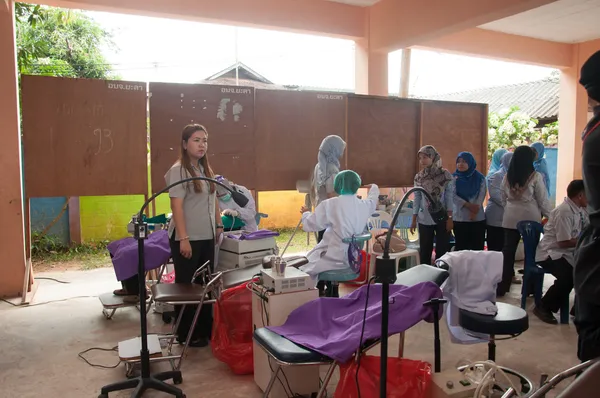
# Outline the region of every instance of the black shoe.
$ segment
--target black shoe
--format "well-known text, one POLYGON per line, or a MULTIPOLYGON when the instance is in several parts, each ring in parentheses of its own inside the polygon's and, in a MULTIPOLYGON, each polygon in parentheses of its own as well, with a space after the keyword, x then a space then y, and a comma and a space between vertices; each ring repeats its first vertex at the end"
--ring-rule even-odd
POLYGON ((541 306, 536 306, 533 311, 534 316, 535 315, 541 320, 546 323, 551 324, 558 324, 558 322, 551 311, 541 306))
MULTIPOLYGON (((200 337, 201 338, 192 339, 189 344, 190 347, 193 347, 200 348, 208 346, 209 342, 208 339, 200 337)), ((185 345, 185 340, 181 340, 180 338, 177 338, 177 342, 181 345, 185 345)))

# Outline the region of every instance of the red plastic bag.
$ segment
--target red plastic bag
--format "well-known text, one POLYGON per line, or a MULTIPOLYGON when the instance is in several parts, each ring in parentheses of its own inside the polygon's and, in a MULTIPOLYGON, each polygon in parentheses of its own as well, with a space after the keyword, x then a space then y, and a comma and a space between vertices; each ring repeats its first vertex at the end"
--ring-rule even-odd
POLYGON ((244 375, 253 373, 253 344, 252 303, 252 294, 246 287, 247 283, 240 285, 223 291, 220 299, 214 307, 213 314, 213 328, 211 340, 211 346, 213 354, 218 360, 227 364, 234 374, 244 375))
MULTIPOLYGON (((432 375, 431 365, 427 362, 411 360, 404 358, 388 358, 387 398, 428 398, 432 375)), ((360 398, 379 398, 380 382, 380 357, 363 355, 360 361, 360 367, 358 375, 358 384, 360 388, 360 398)), ((353 360, 340 366, 340 379, 335 392, 335 398, 358 398, 357 378, 356 374, 358 364, 353 360)))

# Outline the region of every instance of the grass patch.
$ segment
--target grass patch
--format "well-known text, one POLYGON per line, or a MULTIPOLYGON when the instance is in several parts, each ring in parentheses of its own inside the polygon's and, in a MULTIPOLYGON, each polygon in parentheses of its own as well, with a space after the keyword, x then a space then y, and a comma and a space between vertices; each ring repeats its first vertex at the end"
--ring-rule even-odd
MULTIPOLYGON (((112 264, 107 248, 109 241, 89 242, 74 246, 66 246, 55 237, 51 236, 44 236, 34 233, 32 236, 32 261, 36 272, 50 271, 62 269, 79 270, 89 270, 112 266, 112 264)), ((285 254, 290 254, 309 251, 316 245, 316 239, 315 234, 309 234, 309 240, 307 244, 307 233, 298 229, 289 246, 285 254)), ((275 238, 281 253, 294 232, 293 228, 277 229, 280 235, 275 238)))
POLYGON ((73 268, 83 270, 89 270, 104 267, 111 265, 109 254, 106 248, 109 241, 89 242, 73 246, 64 245, 60 240, 53 236, 41 236, 37 233, 33 233, 31 246, 32 262, 36 271, 42 271, 54 269, 58 265, 72 264, 67 268, 73 268))
MULTIPOLYGON (((316 244, 316 238, 314 234, 309 234, 309 241, 307 244, 307 233, 299 229, 296 233, 289 246, 285 254, 290 254, 300 252, 305 252, 313 248, 316 244)), ((275 238, 278 246, 281 253, 292 236, 294 229, 292 228, 287 228, 285 229, 275 229, 280 235, 275 238)))

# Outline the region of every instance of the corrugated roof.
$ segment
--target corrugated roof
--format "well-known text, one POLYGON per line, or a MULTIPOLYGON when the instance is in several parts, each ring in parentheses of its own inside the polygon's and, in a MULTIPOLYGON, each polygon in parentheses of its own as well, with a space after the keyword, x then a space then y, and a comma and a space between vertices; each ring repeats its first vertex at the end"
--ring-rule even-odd
POLYGON ((559 81, 550 79, 518 84, 485 88, 468 91, 434 95, 418 98, 447 101, 485 103, 489 105, 489 112, 498 112, 513 106, 518 106, 520 110, 537 119, 545 119, 558 117, 559 105, 559 81))

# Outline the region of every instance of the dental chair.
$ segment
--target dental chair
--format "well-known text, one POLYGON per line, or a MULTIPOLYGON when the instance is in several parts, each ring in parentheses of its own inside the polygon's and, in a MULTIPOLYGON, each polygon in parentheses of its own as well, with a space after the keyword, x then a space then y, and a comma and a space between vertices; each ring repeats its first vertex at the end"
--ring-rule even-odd
MULTIPOLYGON (((290 340, 265 328, 259 328, 254 331, 254 339, 257 344, 275 363, 275 367, 268 385, 262 397, 268 397, 283 367, 296 366, 311 366, 320 365, 329 367, 316 398, 325 397, 327 386, 335 369, 340 364, 332 359, 317 352, 296 344, 290 340)), ((419 265, 397 275, 396 285, 412 286, 420 283, 429 281, 441 286, 448 276, 448 271, 428 265, 419 265)), ((439 372, 440 357, 439 352, 439 321, 436 316, 434 321, 436 362, 435 371, 439 372)), ((379 343, 379 341, 368 341, 359 348, 356 356, 368 350, 379 343)), ((441 299, 434 299, 423 304, 434 307, 434 315, 438 310, 438 306, 445 301, 441 299)), ((403 342, 401 336, 401 347, 403 342)))

